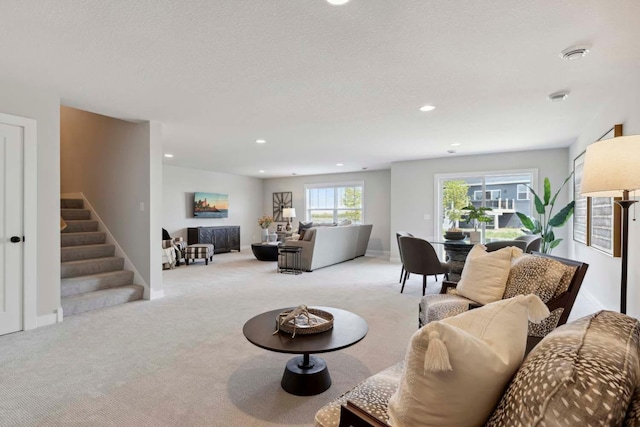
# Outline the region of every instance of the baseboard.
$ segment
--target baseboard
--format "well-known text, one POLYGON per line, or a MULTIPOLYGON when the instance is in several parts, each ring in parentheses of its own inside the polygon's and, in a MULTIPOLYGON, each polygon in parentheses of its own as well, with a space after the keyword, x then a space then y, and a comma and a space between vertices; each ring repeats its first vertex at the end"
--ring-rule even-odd
POLYGON ((63 319, 63 312, 60 306, 55 312, 37 317, 37 327, 49 326, 57 323, 61 323, 63 319))
POLYGON ((152 290, 149 297, 149 300, 155 300, 163 298, 165 295, 164 290, 160 289, 162 290, 152 290))
POLYGON ((401 261, 399 257, 390 257, 389 260, 392 263, 401 263, 401 261))
POLYGON ((581 287, 580 292, 586 301, 593 310, 594 312, 597 311, 604 310, 606 309, 598 299, 591 293, 583 288, 582 289, 581 287))
POLYGON ((389 251, 368 250, 367 250, 365 255, 367 256, 379 258, 389 259, 390 253, 390 251, 389 251))

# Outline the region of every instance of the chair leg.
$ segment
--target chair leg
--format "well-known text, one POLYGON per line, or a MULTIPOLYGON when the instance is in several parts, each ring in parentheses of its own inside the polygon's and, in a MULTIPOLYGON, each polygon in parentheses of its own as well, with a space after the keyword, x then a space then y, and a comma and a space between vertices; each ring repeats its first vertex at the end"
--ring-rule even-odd
POLYGON ((404 267, 405 266, 402 266, 401 273, 399 281, 399 283, 401 283, 405 272, 404 267))
POLYGON ((409 271, 405 271, 404 276, 404 278, 402 282, 401 292, 402 294, 405 286, 405 283, 407 279, 409 273, 407 272, 409 271))
POLYGON ((423 286, 422 295, 425 296, 426 289, 427 283, 427 275, 423 275, 423 286))
POLYGON ((436 273, 434 276, 436 283, 438 281, 438 277, 436 273))

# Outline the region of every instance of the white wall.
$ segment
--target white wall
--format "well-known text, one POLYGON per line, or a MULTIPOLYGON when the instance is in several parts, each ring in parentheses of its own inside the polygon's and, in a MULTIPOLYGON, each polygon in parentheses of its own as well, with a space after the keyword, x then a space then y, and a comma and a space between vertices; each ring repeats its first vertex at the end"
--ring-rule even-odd
MULTIPOLYGON (((407 231, 424 238, 433 238, 435 213, 434 175, 458 172, 482 172, 521 169, 538 169, 538 187, 542 187, 544 177, 549 177, 554 192, 562 184, 570 172, 567 166, 568 149, 556 149, 469 156, 460 156, 393 163, 391 170, 391 232, 389 238, 391 242, 391 260, 399 260, 395 232, 400 231, 407 231), (430 215, 431 219, 425 221, 424 214, 430 215)), ((552 253, 559 256, 566 256, 568 244, 566 242, 567 226, 555 230, 556 236, 566 240, 552 253)), ((557 198, 557 206, 565 206, 571 199, 571 189, 569 185, 557 198)))
MULTIPOLYGON (((274 192, 292 192, 294 207, 298 216, 294 222, 296 228, 299 221, 304 220, 305 208, 305 184, 328 183, 360 181, 364 181, 364 222, 368 224, 374 224, 368 247, 369 254, 388 256, 390 248, 389 242, 390 212, 390 170, 380 170, 378 171, 371 171, 350 173, 291 177, 281 178, 265 179, 263 214, 273 215, 273 209, 272 204, 274 192)), ((256 225, 255 234, 259 231, 256 225)), ((271 229, 275 229, 275 225, 271 225, 271 229)))
POLYGON ((60 133, 59 106, 59 95, 47 91, 24 87, 11 82, 0 81, 0 112, 37 120, 37 183, 38 187, 37 194, 31 195, 35 200, 37 208, 37 236, 25 236, 37 240, 38 263, 31 266, 37 269, 37 316, 51 316, 60 305, 60 265, 59 198, 60 190, 59 137, 60 133))
POLYGON ((239 225, 241 229, 241 246, 247 246, 254 242, 259 241, 257 219, 261 214, 263 203, 263 179, 171 166, 165 164, 163 168, 163 192, 162 225, 172 237, 181 237, 187 238, 187 227, 230 225, 239 225), (229 217, 224 219, 198 218, 193 218, 193 200, 194 192, 224 193, 229 195, 229 217))
MULTIPOLYGON (((576 143, 571 146, 568 162, 568 167, 573 168, 573 159, 616 124, 623 124, 623 135, 640 134, 640 84, 637 79, 632 82, 618 82, 617 87, 612 87, 610 102, 602 102, 601 112, 586 124, 576 143)), ((601 306, 607 309, 618 311, 620 307, 620 281, 621 265, 620 258, 613 258, 584 245, 571 241, 570 245, 570 256, 588 263, 590 265, 582 288, 597 299, 601 306)), ((637 262, 640 258, 640 222, 630 220, 629 240, 628 307, 627 313, 635 317, 640 317, 640 266, 637 262)), ((632 219, 634 210, 632 206, 630 213, 632 219)), ((636 203, 636 211, 640 209, 636 203)))
POLYGON ((161 288, 161 275, 159 283, 156 275, 151 282, 152 258, 155 270, 161 270, 159 251, 152 257, 150 247, 154 242, 156 248, 161 248, 160 237, 151 241, 151 217, 161 214, 152 208, 151 201, 152 189, 161 186, 160 182, 151 180, 151 163, 161 164, 161 142, 158 136, 152 142, 150 122, 133 123, 67 107, 60 107, 61 124, 60 137, 61 193, 83 192, 146 283, 152 290, 161 288))

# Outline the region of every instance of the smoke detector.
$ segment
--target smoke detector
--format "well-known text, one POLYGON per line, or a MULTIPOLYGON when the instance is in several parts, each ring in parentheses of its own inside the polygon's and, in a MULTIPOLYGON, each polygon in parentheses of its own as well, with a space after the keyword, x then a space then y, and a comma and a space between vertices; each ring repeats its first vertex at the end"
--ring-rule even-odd
POLYGON ((569 96, 569 92, 567 91, 559 91, 561 92, 556 92, 549 95, 548 94, 548 99, 552 102, 560 102, 564 100, 569 96))
POLYGON ((565 60, 569 60, 570 61, 580 59, 587 55, 590 52, 589 47, 585 46, 574 46, 564 50, 560 53, 560 57, 565 60))

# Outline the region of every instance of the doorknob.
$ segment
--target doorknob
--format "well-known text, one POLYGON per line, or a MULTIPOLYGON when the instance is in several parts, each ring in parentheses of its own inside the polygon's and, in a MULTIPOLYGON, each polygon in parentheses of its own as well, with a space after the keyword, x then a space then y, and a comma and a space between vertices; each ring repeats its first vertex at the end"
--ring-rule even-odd
POLYGON ((12 236, 10 239, 11 242, 13 243, 17 243, 21 241, 21 238, 17 236, 12 236))

